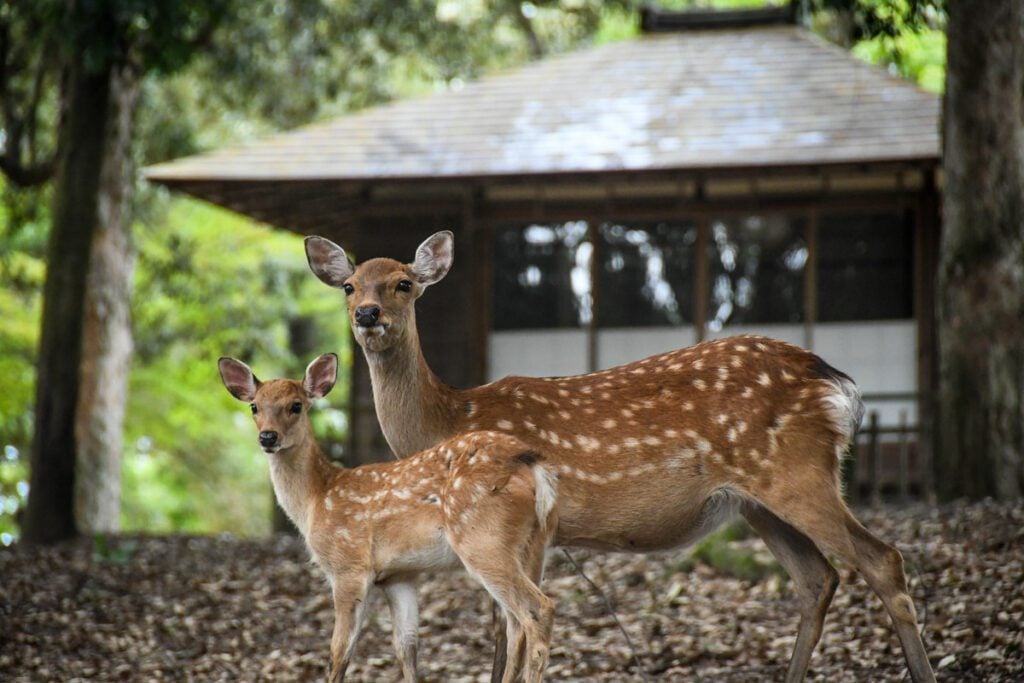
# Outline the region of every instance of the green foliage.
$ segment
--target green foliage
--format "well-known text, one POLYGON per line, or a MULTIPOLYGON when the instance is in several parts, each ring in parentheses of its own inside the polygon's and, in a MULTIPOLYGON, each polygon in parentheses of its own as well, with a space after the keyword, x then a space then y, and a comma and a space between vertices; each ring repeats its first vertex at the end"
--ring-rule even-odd
POLYGON ((129 563, 138 548, 138 542, 133 539, 126 539, 116 540, 105 534, 96 534, 93 539, 93 550, 91 558, 94 563, 104 564, 125 565, 129 563))
POLYGON ((945 87, 946 38, 944 31, 933 29, 924 29, 918 32, 910 31, 894 36, 879 36, 861 41, 852 48, 853 54, 866 61, 888 66, 901 76, 915 82, 924 89, 940 95, 945 87))
POLYGON ((3 380, 3 389, 0 393, 0 519, 0 544, 7 545, 17 536, 16 517, 25 504, 28 491, 28 455, 32 431, 35 379, 36 344, 41 310, 41 290, 44 273, 39 217, 32 209, 32 200, 44 194, 36 190, 19 191, 6 185, 0 179, 0 191, 8 199, 0 205, 0 321, 0 376, 3 380))
POLYGON ((671 571, 680 572, 692 571, 696 562, 701 562, 724 574, 752 582, 760 581, 774 574, 785 577, 785 572, 779 564, 768 555, 756 552, 741 542, 753 537, 753 532, 745 522, 737 521, 723 527, 702 539, 690 556, 673 566, 671 571))
MULTIPOLYGON (((339 351, 344 369, 352 358, 339 297, 332 297, 309 275, 300 236, 263 227, 235 214, 196 201, 177 199, 167 202, 152 225, 137 226, 139 257, 133 310, 136 351, 126 417, 126 448, 123 473, 123 524, 126 529, 203 532, 230 530, 247 535, 267 532, 271 499, 266 459, 257 446, 249 411, 223 389, 216 367, 217 358, 228 354, 250 363, 261 377, 299 376, 310 359, 292 356, 287 323, 298 316, 313 316, 319 324, 316 332, 323 351, 339 351)), ((319 436, 339 440, 345 437, 346 424, 341 411, 321 408, 319 436)), ((343 379, 330 397, 333 405, 344 405, 348 388, 343 379)))
POLYGON ((835 42, 850 47, 855 55, 867 61, 887 67, 894 73, 917 83, 924 89, 937 93, 943 92, 945 77, 945 26, 947 18, 945 0, 812 0, 812 28, 835 42))

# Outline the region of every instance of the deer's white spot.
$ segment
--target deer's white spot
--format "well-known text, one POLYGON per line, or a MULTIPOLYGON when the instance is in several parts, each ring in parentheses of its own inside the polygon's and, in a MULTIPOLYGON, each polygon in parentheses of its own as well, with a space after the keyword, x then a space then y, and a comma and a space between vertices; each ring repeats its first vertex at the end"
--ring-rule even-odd
POLYGON ((703 369, 704 367, 704 361, 701 359, 697 359, 699 360, 694 361, 692 365, 693 369, 698 370, 698 371, 703 369))
POLYGON ((648 436, 643 439, 644 443, 651 446, 657 446, 661 444, 661 439, 655 436, 648 436))
POLYGON ((602 421, 602 428, 610 430, 615 428, 617 424, 615 420, 610 418, 608 418, 602 421))
POLYGON ((621 411, 621 415, 626 418, 631 418, 634 414, 632 410, 628 409, 622 409, 621 411))
POLYGON ((324 507, 328 510, 332 510, 333 508, 333 503, 330 497, 329 493, 324 499, 324 507))
POLYGON ((665 438, 672 439, 678 437, 678 432, 674 429, 669 428, 664 430, 663 434, 665 438))
POLYGON ((509 431, 513 429, 513 423, 507 420, 501 419, 496 424, 497 428, 502 430, 509 431))
POLYGON ((758 377, 757 381, 761 386, 767 387, 772 384, 771 379, 767 372, 762 372, 758 377))
POLYGON ((743 398, 748 399, 752 397, 754 392, 753 391, 752 387, 747 386, 744 390, 741 395, 743 398))
POLYGON ((719 415, 715 420, 719 423, 717 424, 724 425, 728 420, 728 416, 724 413, 719 415))
POLYGON ((692 385, 698 390, 703 391, 707 388, 706 382, 701 379, 696 379, 692 381, 692 385))

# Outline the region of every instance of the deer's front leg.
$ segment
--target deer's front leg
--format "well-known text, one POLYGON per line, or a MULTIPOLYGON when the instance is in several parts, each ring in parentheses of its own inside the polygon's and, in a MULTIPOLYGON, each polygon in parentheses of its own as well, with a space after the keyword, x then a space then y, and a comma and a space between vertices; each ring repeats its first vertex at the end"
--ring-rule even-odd
POLYGON ((344 679, 346 671, 353 655, 367 604, 367 595, 370 583, 366 577, 350 578, 342 578, 336 577, 334 581, 333 596, 335 611, 335 622, 331 645, 331 660, 327 679, 328 683, 341 683, 344 679))
POLYGON ((403 679, 407 683, 415 683, 417 676, 418 607, 416 588, 412 583, 392 583, 385 586, 384 589, 392 619, 393 644, 402 673, 403 679))

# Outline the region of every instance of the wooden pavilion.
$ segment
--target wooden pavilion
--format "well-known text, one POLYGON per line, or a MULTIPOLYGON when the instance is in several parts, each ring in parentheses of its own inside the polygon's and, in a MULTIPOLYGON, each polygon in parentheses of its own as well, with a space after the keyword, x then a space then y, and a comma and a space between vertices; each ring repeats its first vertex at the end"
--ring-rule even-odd
MULTIPOLYGON (((903 416, 926 436, 936 372, 934 306, 939 219, 940 100, 792 24, 788 8, 776 10, 687 15, 646 11, 642 37, 546 59, 432 96, 392 103, 246 145, 150 167, 148 179, 297 233, 326 235, 359 257, 387 255, 408 262, 421 239, 442 228, 456 232, 456 266, 417 305, 425 356, 441 378, 459 387, 509 374, 569 374, 601 368, 715 336, 754 330, 811 347, 856 378, 885 423, 903 416)), ((358 357, 352 366, 351 448, 359 461, 383 456, 387 450, 376 425, 365 363, 358 357)))

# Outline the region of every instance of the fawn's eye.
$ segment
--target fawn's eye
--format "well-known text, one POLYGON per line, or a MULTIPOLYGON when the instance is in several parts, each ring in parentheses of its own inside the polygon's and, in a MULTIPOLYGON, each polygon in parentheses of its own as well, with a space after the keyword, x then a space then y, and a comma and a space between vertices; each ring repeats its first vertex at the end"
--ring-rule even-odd
POLYGON ((344 283, 342 287, 346 294, 346 295, 350 295, 353 294, 354 290, 354 286, 348 283, 344 283))
POLYGON ((396 291, 407 292, 411 291, 412 287, 412 282, 408 280, 402 280, 396 285, 396 291))
POLYGON ((294 402, 290 407, 290 413, 297 414, 301 413, 302 408, 302 404, 299 402, 294 402))
POLYGON ((256 403, 250 404, 251 411, 253 415, 257 414, 258 410, 256 404, 254 404, 256 403))

